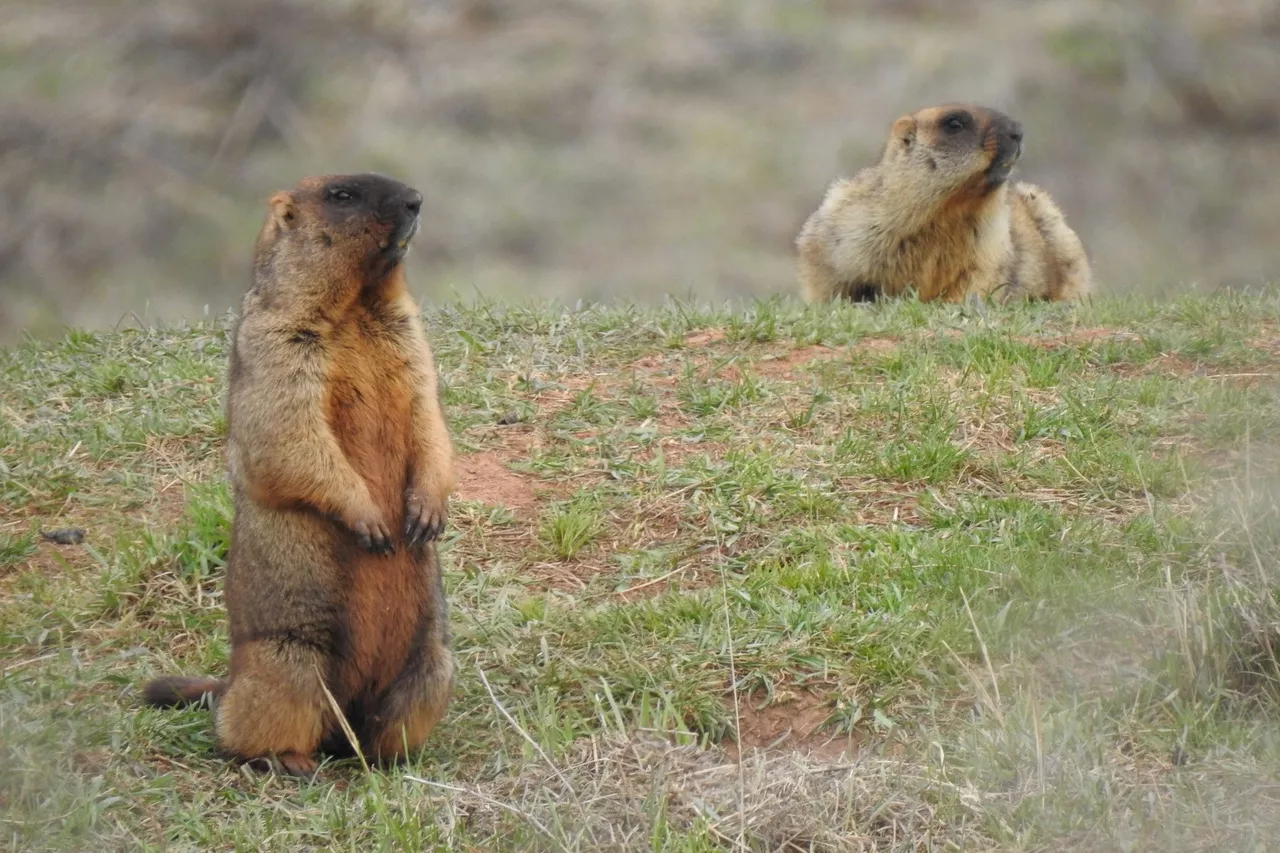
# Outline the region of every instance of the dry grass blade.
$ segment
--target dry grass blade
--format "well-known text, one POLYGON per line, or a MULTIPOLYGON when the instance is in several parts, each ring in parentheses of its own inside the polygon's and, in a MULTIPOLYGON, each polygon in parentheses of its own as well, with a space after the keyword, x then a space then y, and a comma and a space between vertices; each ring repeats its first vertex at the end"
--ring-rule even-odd
POLYGON ((355 733, 340 706, 326 684, 318 668, 313 665, 319 683, 324 694, 337 721, 354 752, 358 758, 365 773, 370 773, 371 769, 363 753, 358 739, 355 733))
POLYGON ((728 591, 728 583, 723 564, 720 569, 722 600, 722 611, 724 616, 729 673, 734 709, 734 735, 739 744, 739 795, 738 814, 741 821, 736 842, 739 848, 745 849, 746 823, 745 794, 746 777, 741 754, 741 713, 731 619, 729 610, 728 591))
POLYGON ((960 593, 964 603, 965 610, 981 650, 983 661, 987 669, 991 683, 994 696, 994 707, 998 713, 1003 704, 1001 699, 999 685, 986 644, 973 613, 967 594, 961 588, 960 593))

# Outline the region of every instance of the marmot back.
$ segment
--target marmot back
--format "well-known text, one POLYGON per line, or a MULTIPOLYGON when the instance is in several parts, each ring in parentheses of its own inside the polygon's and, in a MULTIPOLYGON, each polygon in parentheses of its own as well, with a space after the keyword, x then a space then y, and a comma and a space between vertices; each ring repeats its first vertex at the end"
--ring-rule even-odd
POLYGON ((927 108, 896 120, 878 164, 830 185, 820 206, 807 220, 796 239, 803 296, 811 303, 842 297, 864 302, 915 290, 920 300, 958 301, 969 295, 1071 300, 1089 293, 1092 276, 1082 244, 1046 192, 1031 185, 1007 180, 1022 151, 1023 129, 1017 121, 995 110, 979 106, 947 105, 927 108))
POLYGON ((391 760, 418 746, 442 717, 452 688, 453 666, 442 576, 434 541, 444 529, 447 499, 453 488, 452 446, 438 401, 434 363, 413 301, 406 290, 402 261, 419 226, 420 193, 380 174, 314 177, 270 199, 270 213, 256 244, 253 286, 245 296, 230 355, 228 405, 228 470, 235 511, 224 586, 232 649, 229 679, 165 677, 147 684, 146 700, 159 707, 221 696, 215 713, 218 742, 224 750, 243 759, 273 759, 284 771, 302 774, 313 772, 318 748, 342 754, 347 747, 325 691, 333 695, 369 755, 391 760))

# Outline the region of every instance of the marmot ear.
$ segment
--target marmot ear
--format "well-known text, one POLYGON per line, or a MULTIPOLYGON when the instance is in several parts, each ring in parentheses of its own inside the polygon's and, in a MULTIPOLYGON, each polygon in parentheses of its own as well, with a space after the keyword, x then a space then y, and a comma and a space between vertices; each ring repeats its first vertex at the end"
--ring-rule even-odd
POLYGON ((915 140, 917 127, 915 119, 911 116, 903 116, 895 121, 892 127, 891 133, 894 139, 904 148, 909 148, 915 140))
POLYGON ((294 208, 294 199, 291 193, 284 190, 273 195, 268 201, 273 221, 281 230, 290 230, 296 225, 296 216, 294 208))

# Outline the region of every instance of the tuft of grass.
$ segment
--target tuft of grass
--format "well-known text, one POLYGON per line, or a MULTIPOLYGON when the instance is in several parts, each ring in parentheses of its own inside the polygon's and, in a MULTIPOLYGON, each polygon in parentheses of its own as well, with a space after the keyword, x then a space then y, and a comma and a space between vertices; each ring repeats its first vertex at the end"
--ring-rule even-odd
POLYGON ((569 500, 552 504, 545 513, 538 538, 560 559, 567 560, 572 558, 599 534, 603 526, 602 510, 596 498, 590 493, 580 494, 569 500))
POLYGON ((0 533, 0 568, 18 565, 36 550, 34 529, 21 533, 0 533))
POLYGON ((167 545, 179 573, 201 579, 213 578, 224 565, 230 545, 230 533, 233 510, 229 491, 225 483, 218 481, 192 483, 188 488, 183 523, 171 534, 172 538, 167 545))

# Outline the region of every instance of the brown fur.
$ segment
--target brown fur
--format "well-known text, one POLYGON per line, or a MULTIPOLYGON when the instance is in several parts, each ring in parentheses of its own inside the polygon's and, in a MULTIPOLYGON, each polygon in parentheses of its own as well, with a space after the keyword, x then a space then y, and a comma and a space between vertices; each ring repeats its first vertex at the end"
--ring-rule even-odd
POLYGON ((419 746, 443 715, 452 690, 453 666, 446 604, 435 540, 444 529, 447 499, 453 488, 452 444, 439 406, 433 359, 404 279, 402 260, 418 224, 419 193, 378 174, 310 178, 270 199, 271 211, 256 244, 253 288, 246 294, 231 350, 228 405, 228 469, 236 512, 225 589, 232 650, 228 681, 174 677, 156 679, 144 689, 147 702, 161 707, 219 695, 215 724, 220 747, 244 760, 273 759, 288 773, 314 772, 317 749, 343 753, 347 747, 324 688, 330 692, 358 735, 362 751, 378 759, 392 760, 419 746))
POLYGON ((831 184, 818 210, 808 218, 797 238, 800 280, 806 301, 819 302, 841 297, 861 301, 897 296, 913 288, 921 301, 959 301, 970 295, 1063 300, 1085 296, 1091 289, 1091 272, 1083 246, 1047 193, 1034 185, 1008 182, 1008 175, 1021 154, 1022 128, 1016 121, 990 108, 943 104, 896 120, 879 163, 831 184))

